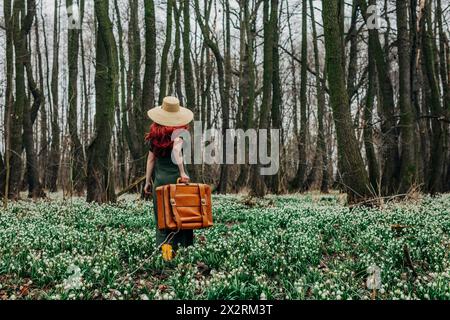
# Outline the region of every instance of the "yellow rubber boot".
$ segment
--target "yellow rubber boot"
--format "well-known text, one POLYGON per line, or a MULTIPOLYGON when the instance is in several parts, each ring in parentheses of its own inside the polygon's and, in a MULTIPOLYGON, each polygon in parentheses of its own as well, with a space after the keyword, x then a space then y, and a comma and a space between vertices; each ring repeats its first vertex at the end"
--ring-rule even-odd
POLYGON ((168 244, 164 244, 162 247, 162 254, 163 260, 167 262, 172 261, 174 256, 173 254, 173 250, 172 245, 168 244))

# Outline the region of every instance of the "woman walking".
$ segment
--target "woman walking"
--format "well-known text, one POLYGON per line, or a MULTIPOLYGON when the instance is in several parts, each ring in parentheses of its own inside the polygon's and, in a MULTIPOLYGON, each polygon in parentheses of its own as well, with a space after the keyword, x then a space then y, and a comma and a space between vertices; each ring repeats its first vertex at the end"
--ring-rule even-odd
MULTIPOLYGON (((194 116, 192 112, 186 108, 181 107, 178 99, 173 97, 166 97, 163 102, 162 106, 151 109, 148 113, 149 118, 153 121, 146 139, 149 150, 147 164, 145 192, 148 194, 153 193, 153 200, 155 219, 157 219, 156 188, 164 185, 175 184, 180 177, 182 184, 191 181, 185 168, 182 150, 183 146, 183 140, 179 137, 174 139, 173 134, 180 130, 188 130, 189 123, 192 122, 194 116)), ((181 246, 186 247, 193 244, 193 230, 180 230, 167 244, 174 248, 181 246)), ((163 245, 171 236, 171 230, 159 230, 157 227, 156 234, 156 244, 158 247, 163 245)))

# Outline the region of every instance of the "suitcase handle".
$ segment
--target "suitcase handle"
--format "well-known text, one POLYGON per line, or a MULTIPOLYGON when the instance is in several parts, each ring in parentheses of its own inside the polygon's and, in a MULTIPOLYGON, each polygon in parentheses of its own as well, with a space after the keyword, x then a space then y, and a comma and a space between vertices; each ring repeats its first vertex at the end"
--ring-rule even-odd
POLYGON ((183 184, 188 185, 191 183, 187 182, 183 183, 181 182, 181 178, 178 178, 177 180, 177 184, 183 184))

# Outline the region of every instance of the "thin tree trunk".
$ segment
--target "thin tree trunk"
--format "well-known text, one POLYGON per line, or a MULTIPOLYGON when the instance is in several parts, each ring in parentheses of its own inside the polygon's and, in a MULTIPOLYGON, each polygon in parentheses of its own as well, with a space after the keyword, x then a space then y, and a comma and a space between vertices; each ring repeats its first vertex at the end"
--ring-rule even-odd
MULTIPOLYGON (((186 96, 186 107, 190 109, 194 112, 195 120, 200 120, 200 110, 196 104, 195 81, 192 66, 190 54, 191 54, 191 49, 190 32, 191 28, 190 21, 190 0, 183 0, 183 19, 184 23, 183 28, 183 58, 184 76, 184 80, 186 96)), ((201 177, 199 168, 194 164, 189 166, 191 178, 195 181, 200 181, 201 177)), ((196 139, 200 139, 201 137, 197 135, 196 139)), ((191 141, 192 145, 195 142, 191 141)))
POLYGON ((52 109, 51 120, 51 135, 52 137, 49 164, 49 168, 48 185, 50 192, 57 192, 57 183, 60 164, 60 138, 59 115, 59 95, 58 91, 59 85, 59 10, 60 0, 55 0, 54 3, 55 8, 54 11, 54 20, 53 43, 53 60, 51 82, 52 109))
POLYGON ((136 134, 134 138, 137 143, 136 148, 137 153, 134 159, 135 171, 135 179, 138 179, 144 175, 145 175, 145 168, 146 160, 143 141, 144 139, 147 121, 145 116, 147 111, 146 107, 142 106, 141 67, 141 54, 142 56, 140 33, 138 14, 139 10, 139 4, 138 0, 131 0, 131 16, 130 23, 132 35, 132 59, 130 59, 130 67, 133 71, 133 100, 132 98, 133 105, 132 109, 134 117, 133 118, 136 134))
MULTIPOLYGON (((226 144, 226 130, 228 130, 230 125, 230 92, 232 83, 231 66, 231 42, 230 19, 230 10, 228 1, 224 1, 225 27, 225 50, 224 65, 225 79, 224 87, 225 103, 222 109, 222 126, 223 146, 227 145, 226 144)), ((219 185, 217 192, 225 194, 228 192, 229 172, 230 168, 226 163, 221 165, 219 185)), ((227 154, 226 153, 226 148, 224 147, 222 151, 223 153, 222 159, 225 162, 227 154)))
MULTIPOLYGON (((27 51, 22 53, 25 57, 25 63, 27 74, 29 88, 33 97, 33 106, 30 105, 30 99, 27 99, 24 107, 23 128, 23 139, 26 152, 26 168, 28 188, 29 193, 28 197, 33 199, 42 198, 46 196, 43 190, 42 184, 40 183, 37 157, 35 149, 33 130, 33 126, 40 108, 42 104, 43 96, 40 89, 37 86, 33 78, 33 74, 30 59, 30 54, 27 48, 27 51)), ((28 9, 35 10, 35 3, 33 3, 28 9)), ((35 14, 35 12, 29 12, 28 14, 35 14)))
POLYGON ((350 44, 350 48, 348 61, 347 80, 347 90, 350 103, 353 99, 353 95, 355 94, 356 90, 356 84, 358 69, 358 32, 357 23, 358 3, 357 5, 358 0, 353 0, 352 5, 352 18, 350 28, 347 35, 347 39, 349 39, 350 44))
MULTIPOLYGON (((444 30, 442 18, 443 10, 441 0, 437 0, 436 5, 436 19, 438 27, 439 37, 439 65, 440 75, 443 91, 443 113, 447 115, 447 118, 450 118, 450 63, 448 54, 449 52, 449 41, 446 33, 444 30)), ((444 176, 447 183, 443 185, 444 191, 450 191, 450 151, 447 152, 444 156, 444 164, 447 163, 444 169, 444 176)), ((444 133, 445 144, 444 149, 450 150, 450 130, 449 125, 444 125, 443 129, 444 133)))
MULTIPOLYGON (((438 117, 442 116, 442 107, 440 99, 440 92, 436 66, 436 54, 433 42, 434 37, 431 19, 431 0, 421 0, 425 1, 423 17, 422 34, 423 55, 426 74, 431 91, 430 102, 430 109, 433 116, 438 117)), ((437 118, 431 119, 432 129, 431 160, 430 168, 431 170, 428 182, 428 188, 431 193, 441 192, 443 188, 443 180, 444 150, 444 132, 442 128, 442 122, 437 118)))
MULTIPOLYGON (((82 79, 84 99, 84 103, 83 126, 82 134, 83 140, 83 150, 85 158, 87 158, 87 148, 89 136, 89 123, 90 101, 89 86, 88 73, 86 69, 85 52, 84 41, 83 30, 80 31, 81 53, 82 79)), ((85 0, 80 0, 80 8, 82 15, 82 19, 83 21, 84 12, 85 0)))
POLYGON ((118 168, 119 186, 123 189, 127 184, 125 157, 126 155, 125 144, 125 132, 128 132, 127 116, 126 111, 126 88, 125 84, 126 72, 126 65, 124 53, 123 36, 124 36, 118 1, 114 0, 114 4, 117 21, 119 51, 120 73, 120 99, 117 99, 116 104, 116 121, 118 124, 117 132, 118 154, 117 153, 118 168))
MULTIPOLYGON (((264 45, 263 52, 264 50, 263 65, 263 94, 259 120, 259 129, 267 129, 269 126, 269 119, 271 108, 272 99, 273 65, 273 58, 274 34, 275 30, 274 25, 277 15, 277 7, 273 7, 278 1, 264 1, 263 6, 264 39, 264 45)), ((259 197, 263 197, 267 192, 267 186, 260 174, 261 165, 260 164, 252 166, 250 175, 253 185, 252 194, 259 197)))
MULTIPOLYGON (((411 95, 413 112, 416 119, 420 112, 419 81, 419 59, 421 47, 417 21, 418 21, 417 10, 418 0, 410 0, 409 8, 410 22, 410 42, 411 46, 410 61, 410 71, 411 95)), ((425 130, 422 129, 424 121, 420 120, 415 121, 414 139, 418 142, 415 149, 415 164, 417 168, 417 182, 420 186, 424 184, 424 164, 422 160, 424 152, 422 143, 425 130)))
MULTIPOLYGON (((0 196, 3 197, 4 197, 5 186, 6 178, 6 167, 5 162, 4 162, 2 153, 0 151, 0 196)), ((4 204, 6 205, 7 203, 5 200, 4 204)))
POLYGON ((170 73, 168 89, 170 95, 174 95, 175 91, 181 105, 184 105, 182 92, 178 92, 178 88, 177 84, 180 83, 179 78, 180 78, 181 70, 179 63, 180 63, 181 51, 181 32, 180 19, 181 13, 179 12, 183 9, 182 5, 184 4, 180 1, 180 7, 177 7, 176 1, 173 6, 173 12, 175 23, 175 46, 173 55, 174 55, 173 59, 172 68, 170 73))
MULTIPOLYGON (((31 50, 27 44, 26 48, 27 50, 25 54, 25 67, 27 75, 27 79, 30 93, 33 97, 33 104, 30 103, 30 99, 27 99, 25 107, 24 118, 24 127, 23 134, 24 146, 26 151, 27 169, 27 178, 29 194, 29 198, 37 199, 46 196, 40 180, 38 159, 36 151, 35 138, 33 131, 33 126, 38 116, 40 110, 44 102, 44 96, 42 92, 43 84, 42 75, 40 78, 40 89, 34 79, 31 61, 31 50)), ((33 15, 33 22, 35 18, 36 33, 36 43, 39 43, 39 38, 36 8, 36 3, 32 1, 28 3, 28 15, 33 15)), ((40 52, 38 56, 40 59, 40 52)))
POLYGON ((48 161, 48 127, 47 120, 48 122, 46 107, 45 91, 44 78, 43 63, 41 51, 41 44, 40 39, 38 15, 36 13, 35 33, 36 37, 35 42, 35 49, 37 53, 38 74, 39 78, 39 86, 42 92, 42 105, 39 110, 40 116, 40 124, 39 122, 40 130, 39 147, 38 158, 39 174, 42 185, 44 188, 46 185, 46 175, 45 173, 48 161))
MULTIPOLYGON (((220 100, 220 104, 222 111, 222 120, 224 123, 222 124, 225 128, 228 124, 228 112, 229 108, 226 90, 225 89, 225 80, 224 59, 221 53, 218 45, 210 36, 211 33, 209 25, 207 21, 204 21, 200 13, 199 2, 198 0, 194 0, 196 16, 196 18, 201 30, 206 44, 210 48, 214 55, 216 62, 217 66, 219 87, 220 100)), ((224 182, 219 181, 219 185, 222 183, 222 188, 224 182)))
MULTIPOLYGON (((240 83, 240 107, 240 124, 237 126, 246 130, 254 127, 255 92, 255 81, 254 48, 254 40, 255 36, 252 27, 255 19, 250 19, 249 0, 240 0, 241 16, 240 27, 241 37, 241 60, 240 75, 239 79, 240 83)), ((249 174, 249 167, 246 162, 246 165, 242 166, 236 185, 237 191, 245 186, 246 186, 249 174)), ((246 146, 248 149, 249 145, 246 140, 246 146)), ((254 17, 256 20, 256 11, 254 17)), ((246 161, 248 161, 248 157, 247 155, 246 161)))
MULTIPOLYGON (((273 49, 273 65, 272 88, 273 91, 272 96, 272 106, 271 110, 272 126, 270 126, 274 129, 282 130, 281 108, 282 106, 282 87, 280 75, 280 63, 279 44, 280 38, 279 31, 278 12, 279 0, 274 0, 276 1, 272 1, 272 15, 274 15, 273 27, 274 32, 273 49)), ((280 188, 280 176, 281 178, 280 172, 275 173, 271 178, 270 188, 273 193, 277 194, 281 191, 280 188)), ((281 157, 281 153, 277 155, 271 155, 272 157, 276 156, 281 157)))
MULTIPOLYGON (((318 109, 317 113, 318 123, 318 132, 316 153, 319 160, 317 164, 320 171, 322 172, 316 174, 322 177, 320 183, 320 188, 323 193, 328 193, 328 162, 325 138, 324 117, 325 119, 325 105, 326 101, 325 96, 325 91, 320 76, 320 68, 319 52, 317 36, 316 24, 314 8, 312 0, 310 0, 310 11, 311 15, 313 36, 314 56, 316 77, 317 99, 317 105, 318 109)), ((316 180, 316 177, 310 180, 316 180)))
POLYGON ((410 69, 411 65, 410 58, 411 49, 410 44, 410 36, 408 30, 408 0, 396 0, 397 8, 398 46, 399 78, 399 89, 400 93, 399 100, 400 110, 401 114, 400 119, 401 164, 400 169, 400 193, 406 193, 416 182, 416 174, 417 170, 415 163, 414 124, 412 106, 412 99, 410 76, 410 69))
POLYGON ((109 5, 107 0, 95 0, 94 7, 97 20, 96 71, 96 82, 95 80, 96 94, 95 135, 88 149, 88 178, 87 201, 101 203, 108 202, 112 202, 116 201, 113 168, 111 164, 110 153, 111 140, 114 124, 114 112, 117 95, 117 82, 119 74, 117 64, 117 49, 113 31, 112 24, 108 15, 108 9, 109 5))
POLYGON ((154 0, 144 0, 145 12, 145 69, 142 93, 142 104, 143 108, 150 109, 154 107, 155 99, 155 89, 156 67, 156 36, 155 15, 154 0))
MULTIPOLYGON (((78 78, 79 72, 78 63, 78 59, 80 43, 80 30, 76 28, 68 29, 68 66, 69 76, 68 91, 69 107, 68 120, 70 139, 71 143, 70 147, 71 155, 71 179, 70 192, 74 192, 78 195, 82 195, 85 185, 84 154, 82 145, 78 135, 78 78)), ((68 8, 73 6, 73 0, 66 0, 66 4, 68 8)))
POLYGON ((368 86, 366 96, 366 104, 364 110, 364 143, 366 154, 367 163, 368 165, 369 179, 371 187, 374 192, 379 192, 380 185, 379 176, 379 168, 374 144, 373 131, 374 124, 373 123, 373 113, 374 101, 376 94, 376 68, 372 51, 369 50, 368 55, 368 86))
POLYGON ((13 96, 13 85, 14 67, 13 54, 14 48, 13 44, 14 30, 11 18, 12 18, 12 11, 11 0, 4 0, 4 17, 6 32, 5 61, 6 59, 6 77, 5 100, 5 115, 4 119, 5 123, 5 152, 4 159, 5 170, 3 183, 0 183, 1 190, 0 194, 4 195, 4 205, 7 206, 8 199, 12 194, 10 193, 11 163, 13 156, 11 150, 11 125, 13 114, 14 99, 13 96))
POLYGON ((144 149, 145 123, 149 123, 145 120, 146 108, 141 105, 142 99, 142 93, 140 75, 141 45, 140 44, 140 31, 138 23, 138 1, 134 0, 130 2, 130 16, 128 32, 129 36, 128 39, 129 65, 127 79, 127 93, 126 114, 122 119, 125 135, 131 155, 133 160, 132 164, 133 180, 138 179, 144 175, 145 171, 145 163, 146 159, 144 149), (126 120, 125 116, 129 117, 126 120))
POLYGON ((291 186, 294 190, 304 190, 307 170, 306 147, 306 137, 308 128, 307 115, 307 68, 308 64, 307 57, 308 48, 307 37, 307 0, 302 0, 302 33, 301 56, 301 73, 300 96, 300 131, 297 137, 298 141, 299 163, 295 179, 292 181, 291 186))
POLYGON ((167 95, 167 84, 168 62, 168 57, 172 39, 172 15, 173 11, 172 9, 174 0, 167 0, 166 17, 166 34, 165 32, 166 37, 161 57, 160 78, 160 83, 159 90, 160 88, 159 97, 159 105, 162 105, 164 99, 167 95))

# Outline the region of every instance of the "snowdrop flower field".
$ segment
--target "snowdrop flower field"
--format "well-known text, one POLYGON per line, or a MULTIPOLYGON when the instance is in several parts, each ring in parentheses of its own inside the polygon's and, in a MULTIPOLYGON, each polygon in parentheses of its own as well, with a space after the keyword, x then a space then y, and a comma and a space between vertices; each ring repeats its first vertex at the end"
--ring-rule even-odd
POLYGON ((163 261, 160 254, 155 254, 155 224, 151 203, 130 199, 111 205, 88 204, 84 200, 27 202, 11 203, 7 210, 0 208, 0 299, 164 299, 341 299, 345 300, 386 299, 450 299, 450 196, 426 197, 414 204, 400 203, 389 204, 384 208, 344 207, 334 195, 317 197, 293 196, 270 197, 250 205, 238 196, 222 196, 214 198, 215 228, 196 232, 194 247, 179 250, 174 260, 169 263, 163 261))

